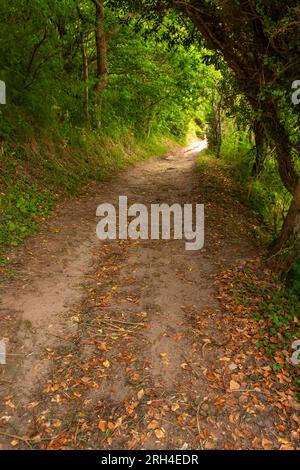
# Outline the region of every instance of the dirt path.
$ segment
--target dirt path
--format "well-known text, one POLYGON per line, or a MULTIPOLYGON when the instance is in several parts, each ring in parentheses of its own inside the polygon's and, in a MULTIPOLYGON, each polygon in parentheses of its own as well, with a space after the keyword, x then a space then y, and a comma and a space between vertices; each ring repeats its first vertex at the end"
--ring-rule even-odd
POLYGON ((224 310, 215 281, 228 266, 244 265, 245 261, 259 256, 253 240, 252 227, 256 222, 250 211, 237 202, 231 184, 216 168, 196 173, 194 165, 196 150, 185 150, 140 164, 99 187, 91 187, 84 197, 71 200, 57 211, 40 235, 29 240, 26 246, 15 251, 11 262, 17 278, 1 284, 0 323, 1 335, 7 342, 8 364, 0 368, 0 395, 2 399, 0 415, 0 447, 62 449, 93 448, 148 449, 152 448, 175 449, 295 448, 299 445, 297 407, 288 393, 269 379, 270 364, 255 348, 256 321, 224 310), (100 242, 95 235, 95 212, 97 205, 103 202, 117 203, 120 194, 129 196, 129 203, 206 203, 206 246, 201 252, 186 252, 182 241, 130 241, 100 242))

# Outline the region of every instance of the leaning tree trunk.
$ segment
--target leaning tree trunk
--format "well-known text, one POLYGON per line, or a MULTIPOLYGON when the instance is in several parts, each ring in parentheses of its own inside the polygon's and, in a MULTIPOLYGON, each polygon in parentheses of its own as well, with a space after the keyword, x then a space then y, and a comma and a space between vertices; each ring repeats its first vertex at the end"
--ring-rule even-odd
POLYGON ((289 271, 296 260, 300 258, 300 176, 296 185, 296 186, 292 202, 285 220, 280 234, 273 246, 271 251, 270 264, 271 268, 276 272, 282 275, 286 275, 289 271))

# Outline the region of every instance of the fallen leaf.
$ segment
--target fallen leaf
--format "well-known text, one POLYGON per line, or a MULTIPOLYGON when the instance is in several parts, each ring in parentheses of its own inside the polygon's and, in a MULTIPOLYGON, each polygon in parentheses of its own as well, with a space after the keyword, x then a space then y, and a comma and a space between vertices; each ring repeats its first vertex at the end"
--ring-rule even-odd
POLYGON ((154 431, 157 438, 159 439, 163 439, 165 436, 165 432, 161 429, 157 429, 154 431))
POLYGON ((175 405, 174 403, 171 407, 171 410, 174 412, 178 410, 180 407, 177 403, 175 405))
POLYGON ((103 433, 106 432, 106 421, 103 420, 99 420, 98 425, 98 427, 103 433))
POLYGON ((71 317, 71 320, 77 323, 81 322, 80 321, 80 316, 79 315, 75 315, 71 317))
POLYGON ((62 421, 58 419, 54 419, 53 423, 52 423, 54 428, 58 429, 59 428, 61 427, 62 423, 62 421))
POLYGON ((277 439, 279 443, 286 445, 291 445, 291 444, 287 439, 281 438, 279 438, 277 439))
MULTIPOLYGON (((91 378, 89 377, 83 377, 82 376, 81 381, 86 384, 87 383, 91 381, 91 378)), ((54 389, 53 391, 55 391, 54 389)))
POLYGON ((264 450, 272 450, 273 448, 273 443, 270 441, 264 438, 262 440, 262 446, 264 450))
POLYGON ((240 384, 237 382, 233 380, 231 380, 230 383, 230 390, 239 390, 240 388, 240 384))
POLYGON ((139 403, 140 402, 135 402, 131 404, 126 408, 127 413, 130 415, 132 414, 134 410, 138 407, 139 403))
POLYGON ((280 446, 280 450, 286 451, 295 450, 295 448, 290 444, 283 444, 280 446))

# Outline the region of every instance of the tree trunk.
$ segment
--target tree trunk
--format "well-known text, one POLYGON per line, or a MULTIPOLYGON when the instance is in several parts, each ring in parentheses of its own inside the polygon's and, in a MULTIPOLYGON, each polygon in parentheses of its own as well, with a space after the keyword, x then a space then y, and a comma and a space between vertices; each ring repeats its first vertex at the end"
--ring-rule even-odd
POLYGON ((276 148, 276 155, 279 173, 283 184, 293 197, 288 213, 284 221, 282 229, 277 239, 272 245, 270 253, 271 255, 269 263, 272 269, 283 277, 288 273, 291 268, 293 263, 299 258, 300 252, 299 234, 300 224, 300 178, 296 170, 293 158, 291 142, 284 126, 281 122, 278 113, 276 103, 270 101, 264 104, 265 108, 263 114, 268 133, 276 148))
POLYGON ((87 53, 83 34, 81 38, 82 61, 83 74, 84 88, 84 113, 87 125, 90 125, 89 102, 89 88, 88 84, 89 74, 89 67, 87 53))
POLYGON ((273 245, 271 251, 271 256, 269 262, 270 266, 273 270, 281 275, 286 275, 289 271, 296 260, 300 258, 300 176, 297 182, 296 187, 290 208, 283 225, 280 235, 273 245))
POLYGON ((103 93, 108 83, 108 36, 105 30, 105 23, 104 0, 92 0, 95 4, 96 8, 96 22, 95 35, 96 45, 97 67, 97 81, 95 86, 96 98, 96 124, 97 128, 101 128, 101 118, 103 103, 103 93))
POLYGON ((217 139, 216 156, 217 158, 221 158, 220 157, 222 142, 222 104, 221 100, 219 101, 217 105, 216 118, 216 131, 217 139))
POLYGON ((266 158, 267 154, 266 150, 266 139, 264 127, 260 120, 255 120, 254 122, 253 129, 255 141, 256 157, 252 170, 252 176, 257 177, 262 172, 266 158))
POLYGON ((216 157, 219 158, 220 156, 222 141, 222 105, 221 100, 213 103, 208 125, 209 129, 208 130, 208 144, 211 151, 215 153, 216 157))

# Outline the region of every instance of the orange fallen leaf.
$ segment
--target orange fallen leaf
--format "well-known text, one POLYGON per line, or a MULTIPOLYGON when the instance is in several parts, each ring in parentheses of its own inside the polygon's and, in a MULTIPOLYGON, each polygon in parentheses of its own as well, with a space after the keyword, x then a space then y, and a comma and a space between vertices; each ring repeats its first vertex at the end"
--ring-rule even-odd
POLYGON ((62 421, 58 419, 54 419, 54 421, 52 423, 53 427, 57 429, 61 427, 62 423, 62 421))
POLYGON ((98 427, 103 433, 106 432, 106 421, 102 420, 99 420, 98 425, 98 427))
POLYGON ((87 383, 91 381, 91 378, 89 377, 83 377, 82 376, 81 381, 86 384, 87 383))
POLYGON ((157 438, 159 439, 163 439, 165 436, 165 432, 161 429, 157 429, 154 431, 157 438))
POLYGON ((135 402, 131 404, 126 408, 127 413, 130 415, 132 414, 135 409, 136 409, 139 404, 139 402, 135 402))
POLYGON ((273 448, 273 443, 270 441, 264 438, 262 440, 262 446, 264 450, 272 450, 273 448))
POLYGON ((178 410, 180 407, 177 403, 175 405, 174 403, 171 407, 171 410, 174 412, 178 410))

